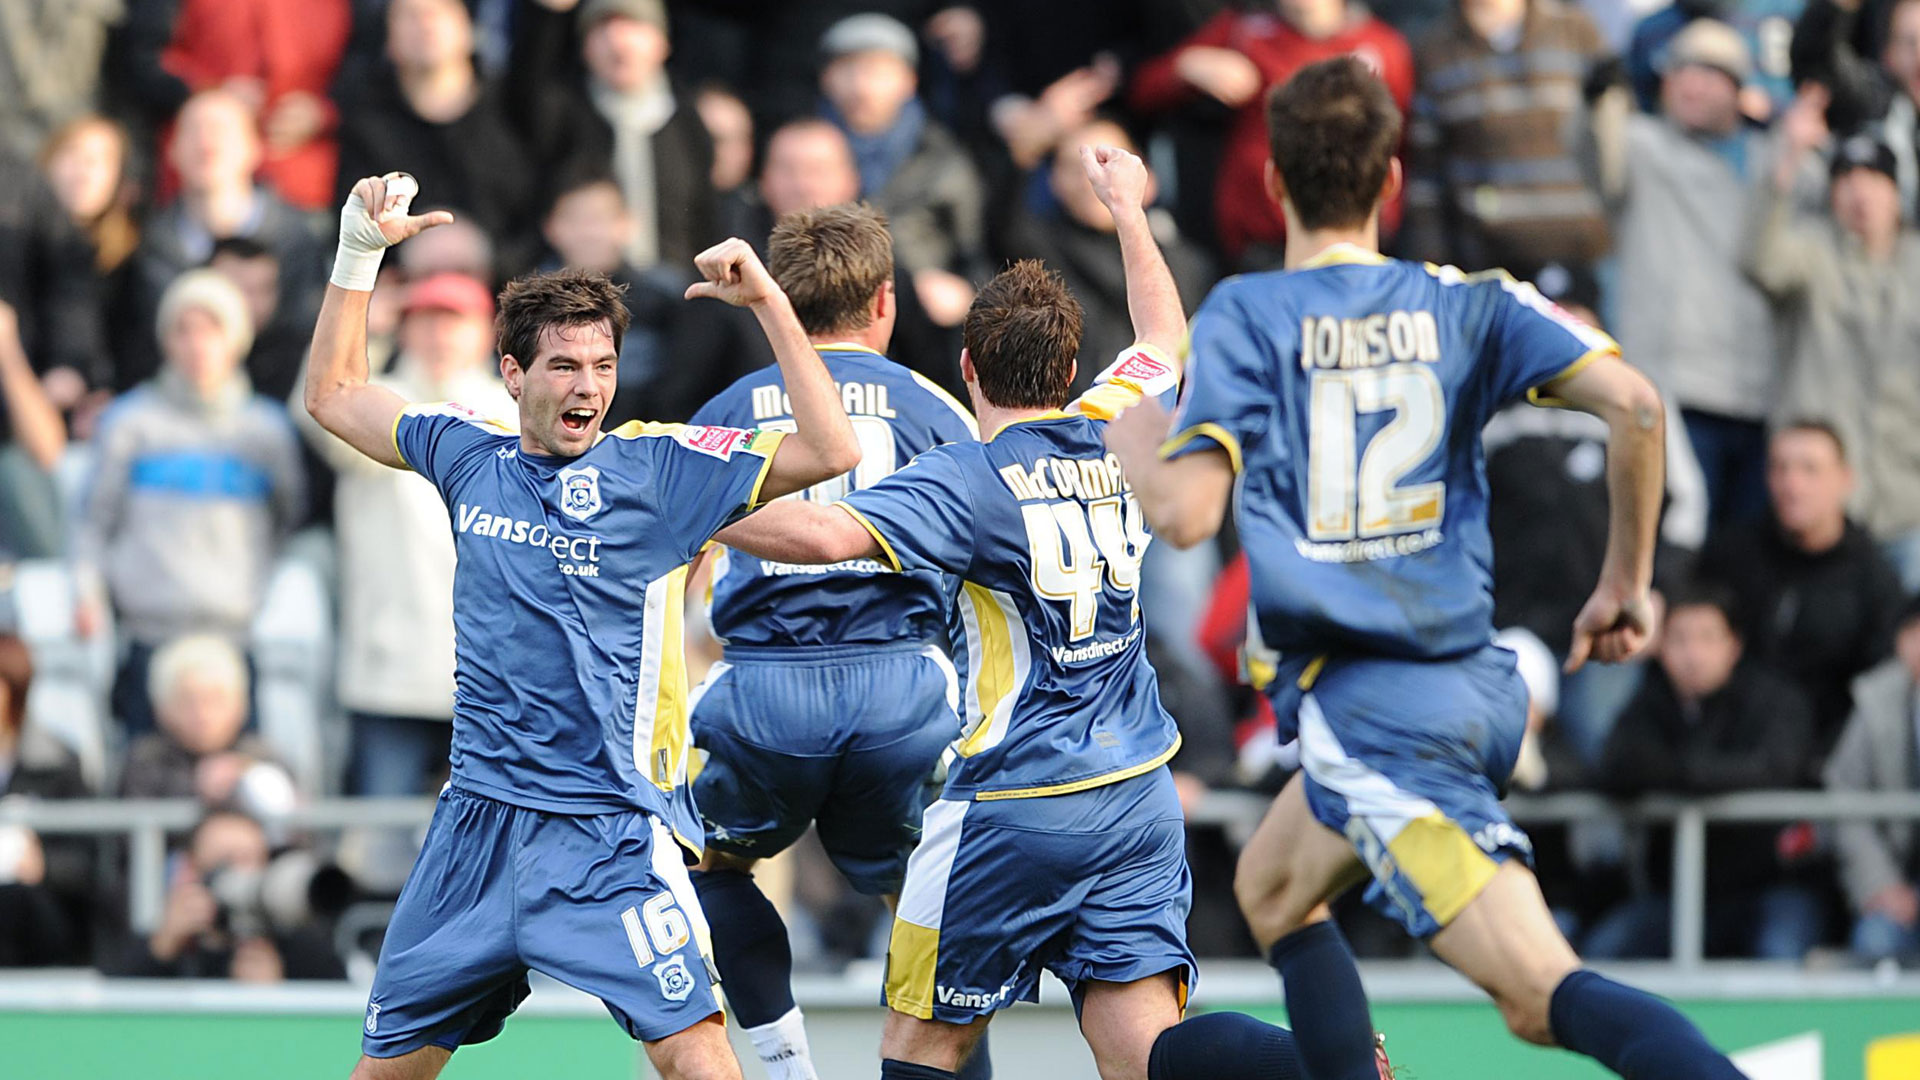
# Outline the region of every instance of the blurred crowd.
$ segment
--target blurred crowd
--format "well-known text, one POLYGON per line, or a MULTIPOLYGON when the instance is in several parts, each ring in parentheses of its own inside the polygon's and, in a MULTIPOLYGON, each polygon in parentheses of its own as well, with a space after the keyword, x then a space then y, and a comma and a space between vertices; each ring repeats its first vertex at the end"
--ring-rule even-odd
MULTIPOLYGON (((493 291, 513 274, 567 264, 626 283, 632 319, 610 422, 681 419, 770 354, 750 316, 680 298, 699 248, 732 234, 760 245, 781 213, 863 198, 890 214, 899 271, 895 359, 959 393, 957 327, 977 285, 1008 259, 1038 256, 1063 273, 1087 310, 1083 379, 1129 342, 1124 283, 1111 223, 1074 161, 1084 142, 1137 148, 1156 173, 1155 227, 1190 309, 1222 275, 1277 266, 1285 225, 1265 193, 1265 92, 1314 59, 1355 53, 1376 70, 1406 113, 1405 180, 1382 223, 1389 253, 1530 280, 1567 311, 1611 330, 1670 400, 1669 494, 1658 574, 1664 625, 1648 660, 1560 677, 1571 621, 1599 569, 1605 540, 1604 426, 1577 414, 1518 406, 1488 427, 1498 620, 1528 679, 1533 709, 1515 790, 1704 795, 1751 789, 1917 790, 1920 782, 1920 347, 1920 0, 1382 0, 972 0, 20 0, 0 5, 0 596, 0 798, 195 798, 205 814, 171 845, 158 916, 130 924, 127 844, 0 824, 0 965, 93 964, 111 973, 271 979, 340 976, 379 925, 357 913, 394 895, 413 854, 407 836, 308 836, 280 822, 289 808, 323 796, 427 794, 444 779, 452 690, 451 549, 444 507, 424 480, 370 465, 312 424, 296 395, 340 205, 355 178, 402 169, 456 219, 387 259, 369 322, 375 372, 402 395, 511 416, 492 343, 493 291)), ((1920 953, 1920 845, 1910 822, 1715 827, 1708 842, 1709 955, 1872 962, 1920 953)), ((1152 548, 1142 602, 1167 701, 1187 734, 1178 777, 1191 806, 1217 788, 1277 789, 1291 764, 1235 658, 1246 623, 1246 570, 1230 539, 1194 553, 1152 548)), ((1535 831, 1543 886, 1575 944, 1599 959, 1665 954, 1671 862, 1662 830, 1584 821, 1535 831)), ((881 914, 802 850, 791 889, 802 961, 827 966, 874 954, 881 914)), ((1196 826, 1194 943, 1205 954, 1251 952, 1232 900, 1229 832, 1196 826)), ((1342 913, 1363 953, 1390 949, 1356 909, 1342 913)))

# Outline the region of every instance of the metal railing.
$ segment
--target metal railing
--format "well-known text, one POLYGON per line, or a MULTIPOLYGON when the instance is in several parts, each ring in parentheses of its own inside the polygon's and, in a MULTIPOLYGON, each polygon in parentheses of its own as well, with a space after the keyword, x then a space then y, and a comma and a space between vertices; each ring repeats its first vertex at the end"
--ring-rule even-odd
MULTIPOLYGON (((1674 827, 1672 893, 1672 962, 1683 971, 1696 971, 1703 965, 1706 910, 1706 835, 1709 824, 1827 822, 1879 819, 1920 821, 1920 793, 1782 791, 1743 793, 1699 799, 1658 796, 1623 801, 1585 793, 1513 797, 1505 805, 1521 825, 1571 823, 1610 819, 1632 824, 1670 824, 1674 827)), ((0 824, 21 824, 45 835, 125 836, 129 843, 130 924, 144 932, 156 925, 165 901, 166 837, 188 831, 203 813, 197 802, 182 800, 0 801, 0 824)), ((330 832, 359 827, 420 827, 431 817, 434 798, 329 799, 301 807, 275 821, 291 829, 330 832)), ((1268 798, 1247 792, 1215 791, 1190 815, 1189 824, 1219 826, 1242 842, 1268 807, 1268 798)))

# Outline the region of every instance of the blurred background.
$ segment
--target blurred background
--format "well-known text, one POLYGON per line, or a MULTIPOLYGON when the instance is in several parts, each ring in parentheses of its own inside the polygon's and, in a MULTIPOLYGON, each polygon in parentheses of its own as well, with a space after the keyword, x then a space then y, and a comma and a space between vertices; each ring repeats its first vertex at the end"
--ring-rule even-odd
MULTIPOLYGON (((295 395, 346 189, 360 176, 404 169, 456 220, 387 258, 369 326, 375 372, 404 395, 512 416, 493 353, 493 292, 513 274, 576 264, 625 282, 632 315, 611 422, 680 419, 770 355, 750 315, 680 300, 696 250, 732 234, 761 245, 781 212, 864 198, 892 216, 902 312, 891 356, 959 394, 957 326, 977 286, 1010 258, 1041 257, 1065 275, 1089 313, 1080 371, 1089 380, 1131 337, 1113 225, 1078 171, 1074 148, 1095 141, 1139 150, 1157 177, 1153 223, 1190 309, 1221 276, 1278 266, 1285 228, 1263 189, 1264 93, 1313 60, 1354 53, 1375 69, 1406 113, 1406 189, 1384 214, 1388 252, 1477 271, 1503 268, 1617 337, 1670 401, 1669 487, 1658 574, 1663 633, 1646 661, 1559 677, 1570 625, 1600 566, 1605 534, 1604 427, 1586 417, 1520 406, 1489 425, 1497 615, 1532 690, 1531 732, 1512 785, 1549 900, 1575 946, 1599 962, 1645 962, 1714 1029, 1714 1002, 1748 1002, 1737 1046, 1813 1029, 1826 1076, 1863 1075, 1872 1042, 1920 1023, 1920 312, 1920 0, 1238 0, 809 0, 0 0, 0 970, 0 1048, 89 1073, 57 1024, 203 1002, 207 1034, 159 1024, 181 1046, 294 1045, 287 1030, 218 1026, 233 1011, 328 1017, 323 1052, 350 1064, 351 1021, 446 764, 453 672, 448 524, 430 484, 368 464, 313 425, 295 395), (1832 1011, 1753 1004, 1784 995, 1874 1004, 1832 1011), (221 984, 287 984, 263 999, 221 984)), ((1274 1002, 1229 891, 1237 846, 1294 764, 1240 674, 1247 572, 1230 536, 1196 552, 1152 548, 1141 603, 1167 703, 1186 735, 1178 768, 1197 883, 1191 937, 1228 1001, 1274 1002)), ((870 1010, 886 919, 807 845, 769 867, 814 1001, 870 1010)), ((1383 1001, 1459 997, 1461 985, 1353 902, 1339 912, 1383 1001)), ((1444 1014, 1385 1007, 1445 1060, 1444 1014)), ((559 993, 547 1045, 597 1047, 559 993)), ((1580 1067, 1527 1058, 1501 1075, 1581 1076, 1580 1067)), ((696 678, 718 649, 697 627, 688 637, 696 678)), ((1883 1076, 1920 1077, 1920 1060, 1901 1056, 1883 1076)))

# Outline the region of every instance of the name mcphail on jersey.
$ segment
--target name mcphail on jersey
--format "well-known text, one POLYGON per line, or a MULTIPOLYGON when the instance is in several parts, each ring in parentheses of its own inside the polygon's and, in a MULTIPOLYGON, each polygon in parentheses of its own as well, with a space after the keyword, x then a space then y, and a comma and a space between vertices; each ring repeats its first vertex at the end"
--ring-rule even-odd
MULTIPOLYGON (((844 409, 848 414, 895 419, 898 415, 888 402, 889 387, 883 384, 858 382, 836 383, 841 396, 844 409)), ((790 397, 777 385, 766 385, 752 388, 751 407, 756 421, 791 416, 790 397)))
POLYGON ((1101 458, 1038 458, 1030 469, 1017 463, 1001 467, 999 474, 1017 499, 1023 501, 1043 499, 1073 499, 1093 501, 1131 492, 1116 456, 1108 454, 1101 458))
POLYGON ((486 513, 482 506, 460 503, 456 513, 456 532, 464 534, 487 537, 547 550, 555 560, 562 575, 579 577, 600 577, 600 546, 603 539, 592 535, 582 536, 558 533, 545 524, 486 513))
POLYGON ((1399 362, 1440 362, 1440 337, 1435 317, 1429 311, 1395 311, 1361 318, 1337 318, 1329 316, 1306 316, 1301 320, 1300 353, 1302 369, 1359 369, 1399 362))

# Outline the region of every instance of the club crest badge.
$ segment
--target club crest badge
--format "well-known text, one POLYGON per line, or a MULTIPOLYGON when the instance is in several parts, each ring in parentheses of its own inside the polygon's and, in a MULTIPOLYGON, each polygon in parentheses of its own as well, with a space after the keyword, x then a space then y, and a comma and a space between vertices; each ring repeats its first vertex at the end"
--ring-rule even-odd
POLYGON ((378 1031, 378 1020, 382 1007, 379 1003, 369 1003, 364 1025, 367 1035, 376 1035, 378 1031))
POLYGON ((690 996, 695 986, 695 980, 687 966, 682 955, 678 954, 656 965, 651 969, 658 980, 663 996, 674 1002, 684 1001, 690 996))
POLYGON ((584 521, 598 513, 603 507, 600 489, 600 473, 596 466, 588 466, 562 469, 558 475, 561 489, 560 508, 565 515, 575 520, 584 521))

